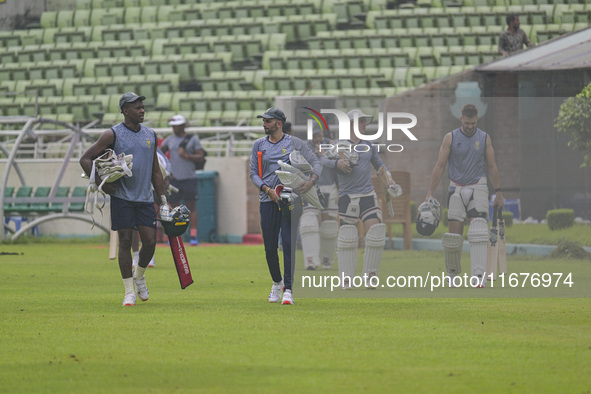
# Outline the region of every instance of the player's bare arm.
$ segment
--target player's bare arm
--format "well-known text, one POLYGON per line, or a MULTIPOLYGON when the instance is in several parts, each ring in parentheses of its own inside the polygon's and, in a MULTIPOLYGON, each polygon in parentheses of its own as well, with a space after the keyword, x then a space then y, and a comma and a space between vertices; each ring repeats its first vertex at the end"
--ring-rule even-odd
POLYGON ((339 158, 338 160, 337 158, 336 168, 342 172, 346 174, 349 174, 352 170, 349 162, 345 159, 339 158))
POLYGON ((438 159, 436 164, 433 170, 430 184, 427 195, 425 201, 432 197, 433 192, 439 183, 440 181, 446 166, 451 151, 452 133, 447 133, 444 138, 438 155, 438 159))
MULTIPOLYGON (((80 164, 87 176, 90 177, 92 169, 92 164, 95 159, 103 154, 105 150, 112 146, 114 142, 114 132, 109 129, 102 133, 97 141, 90 146, 83 154, 79 161, 80 164)), ((114 192, 116 187, 115 183, 105 183, 102 188, 105 193, 110 194, 114 192)), ((98 174, 95 174, 95 181, 97 185, 101 184, 102 180, 98 174)))
MULTIPOLYGON (((154 150, 152 170, 151 181, 154 189, 158 197, 165 195, 164 181, 162 176, 162 172, 160 169, 157 153, 156 146, 154 150)), ((159 205, 161 205, 162 201, 158 201, 159 205)))
POLYGON ((319 179, 318 175, 314 174, 313 173, 309 180, 306 181, 299 186, 295 191, 300 194, 306 193, 308 191, 313 187, 318 180, 319 179))
POLYGON ((203 161, 205 156, 203 150, 201 149, 198 150, 193 153, 188 153, 184 148, 180 147, 179 146, 178 152, 181 157, 196 163, 199 162, 203 161))
POLYGON ((319 179, 319 175, 322 171, 322 166, 314 153, 307 144, 304 144, 300 142, 297 147, 304 158, 311 164, 314 169, 314 173, 312 174, 308 180, 298 186, 295 190, 297 194, 303 194, 309 191, 316 183, 319 179))
POLYGON ((502 208, 504 204, 504 199, 501 188, 500 176, 498 170, 495 158, 494 151, 490 137, 491 136, 487 136, 487 143, 486 156, 488 175, 490 179, 493 189, 495 192, 495 199, 492 205, 496 207, 502 208))

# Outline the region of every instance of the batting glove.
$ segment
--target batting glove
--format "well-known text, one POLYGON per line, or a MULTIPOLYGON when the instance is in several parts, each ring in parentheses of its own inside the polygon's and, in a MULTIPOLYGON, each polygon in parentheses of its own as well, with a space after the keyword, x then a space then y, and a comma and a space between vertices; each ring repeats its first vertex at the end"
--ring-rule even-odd
POLYGON ((172 220, 170 213, 170 208, 167 202, 166 196, 162 195, 160 198, 161 203, 160 204, 159 212, 161 220, 170 221, 172 220))

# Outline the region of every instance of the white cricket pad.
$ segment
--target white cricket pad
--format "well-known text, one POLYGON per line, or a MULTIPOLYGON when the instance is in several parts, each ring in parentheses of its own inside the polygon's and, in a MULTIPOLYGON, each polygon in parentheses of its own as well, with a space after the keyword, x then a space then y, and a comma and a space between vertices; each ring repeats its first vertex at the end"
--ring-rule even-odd
POLYGON ((462 235, 451 233, 445 233, 442 237, 442 243, 444 250, 445 263, 448 275, 451 277, 455 277, 461 273, 461 259, 463 243, 463 239, 462 235))
POLYGON ((482 214, 488 213, 488 188, 485 176, 479 180, 478 184, 466 186, 458 186, 450 182, 450 186, 455 187, 455 191, 450 197, 448 211, 448 219, 456 221, 464 221, 466 217, 466 211, 475 210, 482 214))
POLYGON ((357 227, 353 225, 342 225, 338 231, 337 251, 338 259, 339 277, 346 276, 353 277, 355 273, 357 264, 357 249, 359 240, 358 235, 357 227))
POLYGON ((468 230, 468 240, 470 243, 471 275, 472 276, 484 277, 484 285, 486 282, 485 273, 487 269, 488 241, 489 235, 488 224, 485 218, 476 218, 471 221, 468 230))
POLYGON ((336 219, 338 218, 338 189, 335 183, 328 185, 318 185, 318 188, 323 195, 324 195, 326 199, 325 204, 326 204, 324 213, 330 216, 331 218, 336 219))
POLYGON ((323 267, 327 268, 331 267, 334 262, 335 255, 335 251, 337 246, 338 224, 337 220, 324 220, 320 225, 320 260, 323 267))
POLYGON ((385 244, 386 227, 384 223, 379 223, 370 227, 365 236, 365 248, 364 259, 363 274, 369 275, 373 274, 377 275, 380 265, 385 244))
POLYGON ((311 211, 307 211, 302 214, 299 227, 305 266, 306 269, 315 269, 319 267, 320 263, 319 252, 320 254, 320 246, 319 227, 317 215, 311 211))

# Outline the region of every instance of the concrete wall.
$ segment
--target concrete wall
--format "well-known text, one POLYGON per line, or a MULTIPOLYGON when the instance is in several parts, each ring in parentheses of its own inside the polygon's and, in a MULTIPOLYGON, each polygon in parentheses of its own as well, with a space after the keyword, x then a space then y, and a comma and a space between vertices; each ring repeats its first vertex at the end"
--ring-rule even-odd
MULTIPOLYGON (((217 202, 217 217, 218 233, 222 241, 231 242, 240 242, 243 235, 248 232, 248 214, 253 209, 248 209, 249 201, 247 194, 254 189, 247 178, 248 157, 238 157, 220 158, 212 157, 207 160, 206 170, 219 172, 216 182, 217 202)), ((47 160, 46 161, 20 160, 19 165, 28 186, 52 186, 63 162, 47 160)), ((51 235, 84 237, 98 235, 104 232, 98 229, 90 230, 90 224, 74 220, 58 220, 40 225, 41 234, 51 235)), ((82 171, 76 159, 72 160, 68 167, 61 184, 70 186, 87 185, 87 181, 81 178, 82 171)), ((8 186, 21 186, 17 173, 13 169, 10 173, 8 179, 8 186)), ((103 211, 102 223, 108 226, 110 222, 108 204, 103 211)), ((0 171, 4 172, 6 160, 0 160, 0 171)), ((96 211, 95 220, 100 221, 100 214, 96 211)))
POLYGON ((0 3, 0 30, 7 30, 22 29, 38 22, 43 11, 47 9, 47 0, 5 0, 0 3))

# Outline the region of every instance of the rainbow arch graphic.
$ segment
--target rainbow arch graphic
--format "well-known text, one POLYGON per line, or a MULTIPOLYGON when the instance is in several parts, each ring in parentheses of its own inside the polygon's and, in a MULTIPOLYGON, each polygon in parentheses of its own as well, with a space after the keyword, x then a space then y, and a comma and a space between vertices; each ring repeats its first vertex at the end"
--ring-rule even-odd
POLYGON ((309 111, 309 112, 304 111, 303 113, 309 116, 314 119, 319 126, 322 132, 329 129, 326 121, 322 115, 317 111, 309 107, 302 107, 305 109, 309 111))

